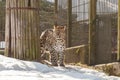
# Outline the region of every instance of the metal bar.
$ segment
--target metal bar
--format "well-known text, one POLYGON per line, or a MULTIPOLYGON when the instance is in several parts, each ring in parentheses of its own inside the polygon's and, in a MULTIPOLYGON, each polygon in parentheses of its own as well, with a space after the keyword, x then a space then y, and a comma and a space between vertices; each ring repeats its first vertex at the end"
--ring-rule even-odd
POLYGON ((88 22, 89 20, 88 19, 83 19, 85 20, 76 21, 71 22, 73 23, 77 23, 88 22))
POLYGON ((96 46, 96 39, 95 38, 96 34, 95 36, 96 32, 95 26, 96 14, 96 0, 90 0, 90 6, 89 19, 89 59, 88 64, 90 65, 94 65, 95 64, 95 60, 96 46))
POLYGON ((89 2, 85 2, 85 3, 80 4, 76 6, 72 6, 72 8, 75 8, 81 6, 88 4, 89 4, 89 2))
POLYGON ((27 7, 10 7, 5 9, 8 9, 6 10, 17 9, 17 10, 20 9, 30 9, 35 10, 39 10, 39 8, 27 7))

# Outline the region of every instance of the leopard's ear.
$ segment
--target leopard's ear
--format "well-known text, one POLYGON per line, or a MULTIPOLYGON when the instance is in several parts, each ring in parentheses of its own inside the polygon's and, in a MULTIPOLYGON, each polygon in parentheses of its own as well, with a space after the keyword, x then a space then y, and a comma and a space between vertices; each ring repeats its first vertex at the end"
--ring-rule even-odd
POLYGON ((57 29, 57 25, 54 25, 54 29, 57 29))
POLYGON ((66 26, 64 26, 64 30, 66 30, 66 26))

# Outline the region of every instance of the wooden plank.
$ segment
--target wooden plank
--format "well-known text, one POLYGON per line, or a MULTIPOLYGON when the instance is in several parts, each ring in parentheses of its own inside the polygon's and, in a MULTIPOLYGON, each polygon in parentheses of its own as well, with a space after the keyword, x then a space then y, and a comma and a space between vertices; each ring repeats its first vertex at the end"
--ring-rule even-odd
MULTIPOLYGON (((20 59, 33 60, 38 60, 35 58, 37 58, 41 57, 36 55, 39 54, 40 54, 40 49, 39 51, 40 46, 39 41, 39 35, 41 34, 38 34, 39 28, 39 21, 37 21, 39 17, 39 16, 38 12, 40 11, 29 9, 7 9, 5 10, 10 11, 9 14, 6 14, 7 18, 6 16, 6 22, 8 22, 6 26, 7 29, 6 30, 7 35, 6 36, 6 44, 7 42, 6 48, 7 56, 8 54, 10 55, 9 56, 20 59), (11 44, 10 46, 8 45, 11 44), (8 53, 12 53, 10 54, 8 53), (10 48, 10 51, 9 50, 10 48)), ((6 2, 8 3, 9 1, 9 4, 6 5, 9 6, 5 8, 7 8, 16 7, 14 8, 21 7, 28 7, 28 0, 7 0, 6 2), (10 4, 10 7, 9 5, 10 4)), ((31 2, 29 7, 34 8, 39 8, 38 2, 41 0, 30 0, 31 2)))
POLYGON ((71 47, 71 41, 72 43, 71 38, 72 25, 72 0, 68 0, 68 15, 67 13, 68 17, 67 22, 68 20, 67 25, 67 41, 66 44, 67 42, 67 47, 71 47))
MULTIPOLYGON (((11 53, 11 42, 10 44, 11 40, 11 36, 10 38, 11 32, 11 25, 10 20, 11 10, 6 10, 6 18, 5 31, 6 32, 5 35, 5 40, 6 44, 5 53, 6 56, 10 56, 11 55, 10 51, 11 53)), ((10 6, 10 1, 8 1, 10 0, 6 1, 6 8, 10 6)))
POLYGON ((120 0, 118 0, 118 30, 117 28, 118 32, 117 45, 118 51, 117 56, 117 60, 120 61, 120 0))
POLYGON ((58 13, 58 6, 59 8, 58 4, 58 0, 55 0, 55 25, 57 25, 58 13))
POLYGON ((96 47, 94 46, 96 46, 95 42, 96 42, 95 38, 96 34, 95 36, 96 32, 95 34, 96 28, 95 27, 96 13, 96 0, 90 0, 90 5, 89 18, 89 65, 94 65, 95 63, 95 59, 96 47))

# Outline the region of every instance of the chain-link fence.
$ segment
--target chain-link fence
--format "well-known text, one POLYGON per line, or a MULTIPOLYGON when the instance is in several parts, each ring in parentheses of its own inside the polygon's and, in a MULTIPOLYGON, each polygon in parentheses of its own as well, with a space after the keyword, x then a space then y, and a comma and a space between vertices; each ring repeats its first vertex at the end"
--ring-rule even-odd
POLYGON ((117 57, 116 58, 117 54, 117 23, 118 25, 117 21, 118 17, 117 18, 118 12, 118 0, 97 0, 97 14, 96 21, 97 19, 96 23, 97 31, 96 29, 97 33, 97 55, 100 57, 97 57, 98 59, 102 57, 104 57, 103 60, 103 62, 108 61, 106 62, 116 61, 117 57))
POLYGON ((86 44, 88 44, 88 35, 89 23, 88 25, 89 17, 89 10, 88 12, 89 6, 89 0, 72 0, 72 32, 71 30, 72 33, 71 34, 72 38, 71 36, 72 41, 71 42, 71 46, 76 46, 86 44))
MULTIPOLYGON (((67 41, 70 41, 70 46, 77 46, 83 44, 87 44, 88 42, 88 16, 89 16, 88 12, 89 0, 72 0, 71 9, 69 7, 69 0, 58 0, 58 12, 57 23, 61 25, 67 25, 67 27, 69 27, 69 19, 68 21, 69 17, 71 17, 71 21, 70 22, 71 22, 70 29, 71 30, 70 33, 69 40, 67 41), (69 13, 69 10, 71 10, 71 13, 69 13)), ((69 35, 68 33, 67 35, 69 35)))
MULTIPOLYGON (((114 61, 118 60, 117 59, 117 32, 118 20, 117 22, 118 16, 118 0, 63 0, 57 0, 59 1, 58 5, 60 5, 57 7, 61 7, 65 10, 58 10, 60 16, 63 15, 64 12, 66 13, 67 11, 67 14, 64 14, 64 16, 68 16, 66 17, 64 17, 66 21, 67 26, 70 33, 68 34, 67 35, 69 40, 67 41, 71 41, 69 43, 70 46, 87 45, 86 44, 90 45, 94 45, 95 47, 95 54, 94 56, 96 60, 96 63, 104 63, 114 61), (90 39, 91 37, 90 36, 94 35, 95 33, 95 39, 91 39, 92 40, 96 40, 91 42, 90 39), (94 15, 95 19, 90 19, 91 17, 91 13, 93 18, 94 15), (93 32, 91 31, 90 33, 90 30, 95 30, 93 32), (93 29, 93 24, 95 25, 93 29), (94 9, 93 6, 96 6, 94 9), (91 11, 93 10, 94 12, 91 11), (94 2, 96 3, 93 3, 94 2)), ((58 21, 61 21, 59 18, 58 21)), ((93 47, 89 48, 92 49, 92 48, 93 47)))

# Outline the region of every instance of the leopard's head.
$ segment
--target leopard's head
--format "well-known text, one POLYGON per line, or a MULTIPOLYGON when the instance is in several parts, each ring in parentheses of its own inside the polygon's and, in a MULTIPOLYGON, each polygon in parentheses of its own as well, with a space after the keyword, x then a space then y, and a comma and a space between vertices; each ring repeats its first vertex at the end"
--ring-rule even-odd
POLYGON ((54 30, 57 35, 62 38, 63 37, 65 37, 66 26, 54 26, 54 30))
POLYGON ((54 26, 54 30, 56 31, 65 32, 66 26, 54 26))

